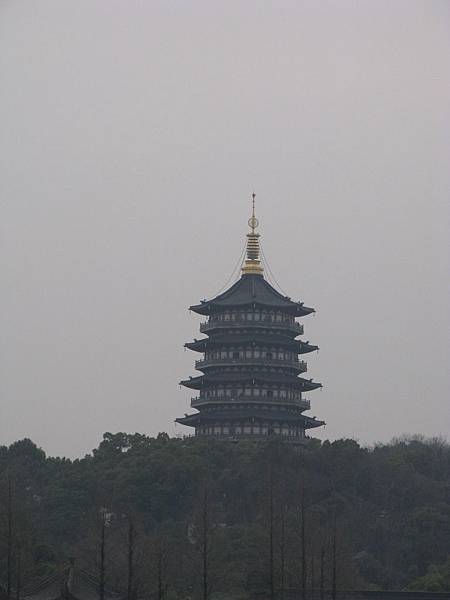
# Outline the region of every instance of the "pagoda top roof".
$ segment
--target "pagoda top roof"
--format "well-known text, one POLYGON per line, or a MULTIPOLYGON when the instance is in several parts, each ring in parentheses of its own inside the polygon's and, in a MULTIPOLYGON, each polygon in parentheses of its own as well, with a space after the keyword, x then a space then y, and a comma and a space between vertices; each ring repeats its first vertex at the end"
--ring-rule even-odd
POLYGON ((190 310, 202 315, 209 315, 221 309, 235 307, 242 307, 254 304, 284 310, 296 316, 303 316, 315 312, 313 308, 304 306, 302 302, 296 302, 278 292, 274 287, 267 282, 261 274, 246 274, 244 273, 239 280, 223 293, 210 300, 206 300, 197 305, 191 305, 190 310))

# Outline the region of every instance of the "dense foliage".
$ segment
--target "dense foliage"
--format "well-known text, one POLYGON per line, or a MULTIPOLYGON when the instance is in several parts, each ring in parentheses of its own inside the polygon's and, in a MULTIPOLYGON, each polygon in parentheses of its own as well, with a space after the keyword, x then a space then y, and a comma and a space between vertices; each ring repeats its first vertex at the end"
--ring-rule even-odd
POLYGON ((145 436, 107 433, 96 451, 79 461, 48 457, 28 439, 0 449, 0 579, 5 587, 20 576, 21 585, 46 575, 72 560, 96 577, 103 577, 107 586, 142 597, 164 598, 208 597, 218 593, 234 591, 233 598, 251 598, 258 593, 289 588, 331 588, 333 581, 338 589, 411 589, 450 590, 450 447, 441 440, 405 439, 368 449, 349 439, 330 443, 313 440, 301 451, 274 439, 262 444, 246 443, 233 444, 203 439, 171 439, 164 433, 153 439, 145 436))

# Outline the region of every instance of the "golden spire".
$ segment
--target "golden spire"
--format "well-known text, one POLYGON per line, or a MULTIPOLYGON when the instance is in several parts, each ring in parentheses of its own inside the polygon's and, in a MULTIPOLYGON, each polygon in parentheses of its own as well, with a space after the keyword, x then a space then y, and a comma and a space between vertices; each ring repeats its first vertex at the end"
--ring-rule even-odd
POLYGON ((242 269, 242 274, 256 274, 261 275, 263 272, 263 268, 260 261, 260 246, 259 241, 260 233, 254 233, 259 224, 259 222, 255 215, 255 192, 252 195, 252 215, 248 222, 249 227, 251 228, 251 232, 247 234, 247 258, 242 269))

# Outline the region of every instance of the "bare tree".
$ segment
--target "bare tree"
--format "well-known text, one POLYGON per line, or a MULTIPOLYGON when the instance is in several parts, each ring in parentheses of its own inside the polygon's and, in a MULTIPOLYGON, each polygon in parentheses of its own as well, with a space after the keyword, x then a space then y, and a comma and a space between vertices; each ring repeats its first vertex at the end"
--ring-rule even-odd
POLYGON ((156 556, 157 568, 157 588, 158 600, 164 600, 166 590, 165 577, 165 550, 163 546, 163 540, 161 535, 158 535, 157 544, 157 552, 156 556))
POLYGON ((305 598, 307 579, 307 567, 306 544, 306 530, 305 507, 305 488, 303 479, 300 483, 300 533, 301 555, 301 586, 302 598, 305 598))
POLYGON ((202 561, 202 594, 203 600, 207 600, 209 593, 209 518, 209 490, 208 483, 205 479, 203 493, 202 518, 201 520, 202 524, 202 539, 201 543, 202 561))
POLYGON ((11 598, 12 586, 12 578, 13 546, 14 540, 13 517, 13 502, 12 481, 10 469, 8 467, 7 478, 7 587, 6 591, 8 600, 11 598))
POLYGON ((334 513, 333 521, 332 542, 332 600, 336 600, 337 584, 337 524, 336 513, 334 513))
POLYGON ((127 600, 133 600, 135 593, 135 582, 134 578, 135 574, 135 554, 136 534, 136 530, 133 518, 130 515, 128 518, 128 523, 127 566, 127 600))
POLYGON ((325 559, 325 550, 324 546, 321 547, 320 560, 320 600, 324 600, 324 581, 325 559))
POLYGON ((20 600, 22 585, 22 550, 20 546, 20 544, 17 548, 16 574, 16 600, 20 600))
POLYGON ((100 600, 104 600, 105 594, 106 566, 106 538, 107 518, 107 514, 106 509, 102 508, 100 512, 100 535, 99 558, 99 596, 100 600))
POLYGON ((281 520, 280 543, 280 594, 281 600, 284 600, 285 593, 286 579, 286 517, 287 507, 285 506, 281 513, 281 520))
POLYGON ((273 465, 273 461, 270 459, 269 470, 269 577, 270 599, 275 600, 275 576, 274 553, 274 484, 273 465))

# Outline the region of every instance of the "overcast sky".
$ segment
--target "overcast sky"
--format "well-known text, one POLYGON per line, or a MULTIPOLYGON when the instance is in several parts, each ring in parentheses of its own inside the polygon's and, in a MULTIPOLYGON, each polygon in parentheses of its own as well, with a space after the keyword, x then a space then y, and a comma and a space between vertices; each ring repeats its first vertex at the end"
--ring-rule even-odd
POLYGON ((305 338, 321 347, 319 354, 308 354, 309 376, 323 382, 325 389, 309 393, 313 414, 328 424, 316 433, 322 438, 354 437, 366 445, 406 433, 448 436, 450 424, 448 365, 449 293, 450 5, 447 0, 271 1, 3 0, 0 5, 0 171, 2 238, 2 331, 0 445, 28 436, 52 455, 82 456, 98 445, 104 431, 181 434, 192 431, 173 422, 188 411, 191 391, 178 386, 179 380, 194 374, 195 353, 183 350, 183 343, 199 336, 200 317, 188 314, 188 306, 219 291, 230 275, 243 247, 252 190, 256 191, 263 247, 279 284, 287 294, 316 308, 318 314, 304 318, 305 338))

